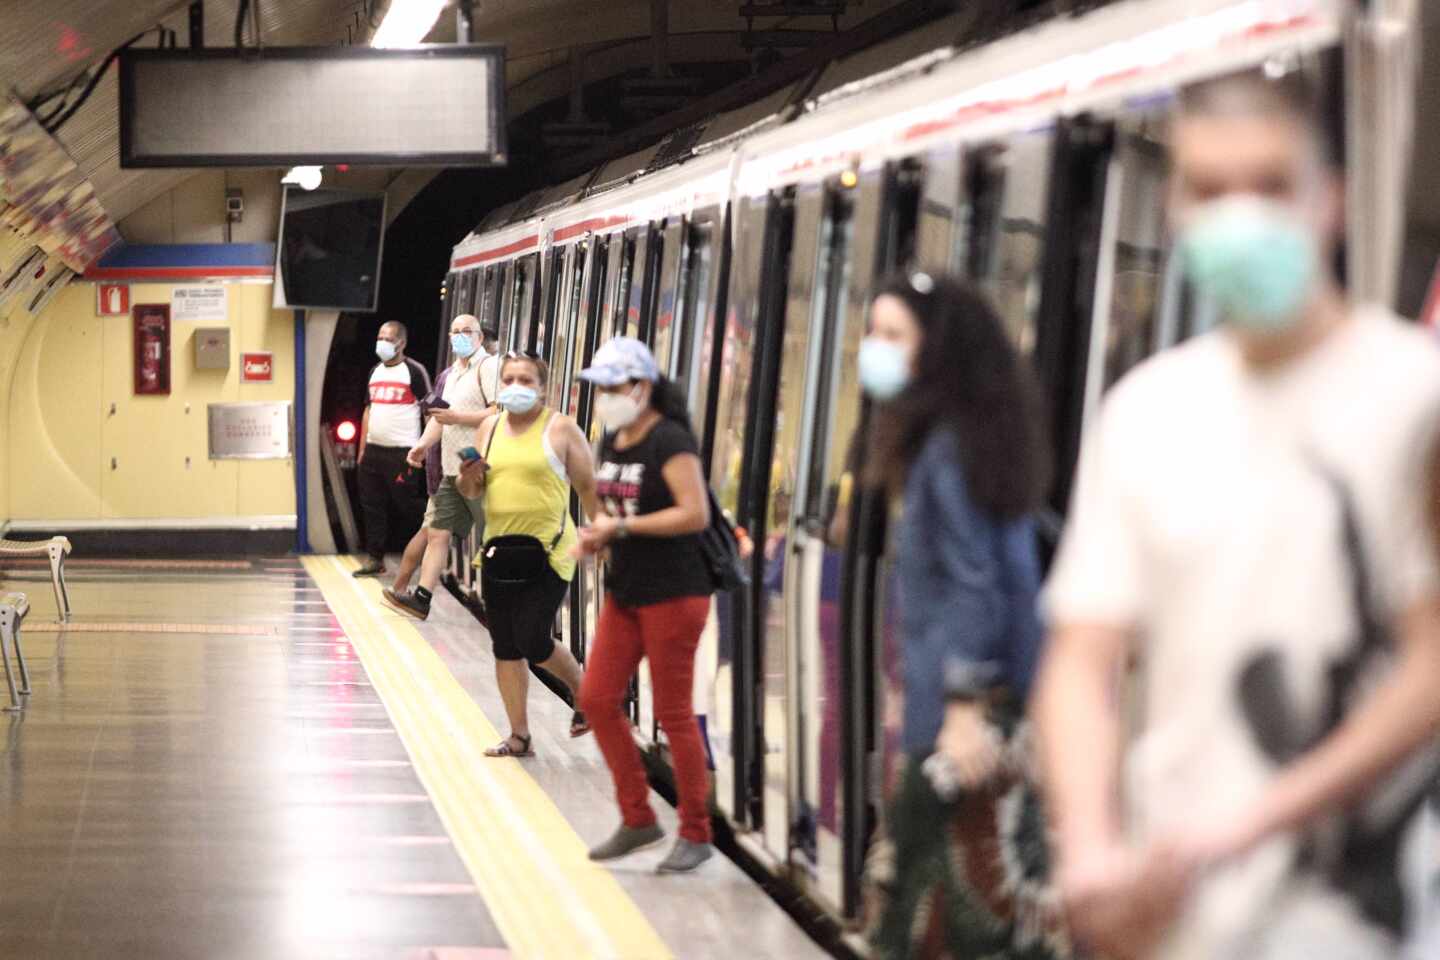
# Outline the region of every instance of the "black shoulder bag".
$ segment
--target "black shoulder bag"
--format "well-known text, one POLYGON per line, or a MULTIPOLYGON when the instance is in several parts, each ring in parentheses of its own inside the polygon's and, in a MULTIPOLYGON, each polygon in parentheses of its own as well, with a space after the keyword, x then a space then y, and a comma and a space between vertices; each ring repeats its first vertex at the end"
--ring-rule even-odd
MULTIPOLYGON (((547 547, 535 536, 519 534, 498 536, 485 541, 481 549, 482 581, 501 588, 518 588, 537 581, 549 566, 549 555, 561 540, 566 526, 566 513, 569 503, 568 487, 567 494, 563 499, 558 531, 547 547)), ((505 422, 503 415, 496 423, 487 442, 484 456, 487 460, 496 434, 505 422)), ((548 429, 549 413, 540 429, 548 429)))
POLYGON ((698 533, 698 538, 702 556, 714 587, 717 591, 728 592, 749 584, 750 578, 740 554, 738 538, 733 527, 724 514, 712 490, 707 486, 710 514, 710 521, 707 527, 698 533))

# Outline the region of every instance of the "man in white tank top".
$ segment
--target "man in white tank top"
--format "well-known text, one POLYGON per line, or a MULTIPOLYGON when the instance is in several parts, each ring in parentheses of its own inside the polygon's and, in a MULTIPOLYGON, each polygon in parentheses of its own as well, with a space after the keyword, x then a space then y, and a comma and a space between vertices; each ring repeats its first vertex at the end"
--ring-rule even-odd
POLYGON ((1052 631, 1034 702, 1051 817, 1058 840, 1058 884, 1077 938, 1103 956, 1165 960, 1375 960, 1398 957, 1410 928, 1401 856, 1438 767, 1432 743, 1440 724, 1440 578, 1424 512, 1436 489, 1429 461, 1440 416, 1440 355, 1430 337, 1381 311, 1351 306, 1331 275, 1342 223, 1342 182, 1327 164, 1313 96, 1298 75, 1274 82, 1255 74, 1206 83, 1184 93, 1170 136, 1174 166, 1170 216, 1190 280, 1225 318, 1220 328, 1139 365, 1112 390, 1085 440, 1071 514, 1043 601, 1052 631), (1133 703, 1136 729, 1122 732, 1117 704, 1133 703))
POLYGON ((442 479, 427 508, 422 532, 425 536, 419 584, 413 592, 404 589, 415 567, 409 547, 395 584, 382 592, 387 604, 422 620, 428 617, 431 599, 447 561, 452 537, 466 537, 472 530, 484 528, 483 500, 463 497, 455 484, 461 463, 461 452, 472 445, 474 430, 494 408, 494 378, 486 383, 482 376, 487 358, 479 322, 475 316, 463 313, 452 320, 450 342, 454 359, 445 379, 441 405, 433 408, 421 439, 410 451, 407 459, 412 465, 423 468, 426 452, 437 443, 441 445, 442 479))

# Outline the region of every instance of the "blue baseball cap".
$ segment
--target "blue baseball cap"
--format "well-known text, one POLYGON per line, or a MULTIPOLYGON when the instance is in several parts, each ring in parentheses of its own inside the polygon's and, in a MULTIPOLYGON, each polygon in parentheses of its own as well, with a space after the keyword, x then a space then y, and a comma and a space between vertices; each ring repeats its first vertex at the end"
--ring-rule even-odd
POLYGON ((612 387, 631 381, 657 381, 660 376, 659 367, 651 351, 642 341, 632 337, 621 336, 610 339, 595 352, 590 366, 580 372, 581 378, 602 387, 612 387))

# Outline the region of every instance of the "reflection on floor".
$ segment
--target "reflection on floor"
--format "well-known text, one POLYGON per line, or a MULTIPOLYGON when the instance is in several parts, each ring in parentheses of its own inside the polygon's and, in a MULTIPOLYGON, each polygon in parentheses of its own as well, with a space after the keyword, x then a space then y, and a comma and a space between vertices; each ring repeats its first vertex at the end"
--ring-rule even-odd
MULTIPOLYGON (((3 716, 5 771, 0 776, 0 955, 17 957, 378 958, 475 960, 538 954, 507 943, 421 778, 384 702, 319 588, 295 560, 275 560, 234 569, 168 570, 77 566, 70 575, 73 604, 85 627, 67 633, 40 628, 55 615, 41 571, 7 571, 3 587, 27 592, 35 606, 23 635, 35 692, 23 713, 3 716)), ((646 872, 652 855, 613 872, 675 957, 801 957, 821 954, 784 915, 728 863, 715 862, 699 877, 658 879, 646 872)), ((565 738, 568 710, 537 684, 531 689, 538 757, 524 766, 586 842, 601 836, 614 824, 608 781, 592 741, 565 738)), ((454 602, 443 596, 421 632, 493 723, 501 717, 484 633, 454 602)), ((561 879, 546 888, 511 891, 528 902, 536 923, 565 914, 584 893, 561 879)), ((497 850, 491 864, 501 882, 514 855, 497 850)), ((673 811, 661 806, 662 817, 673 830, 673 811)))

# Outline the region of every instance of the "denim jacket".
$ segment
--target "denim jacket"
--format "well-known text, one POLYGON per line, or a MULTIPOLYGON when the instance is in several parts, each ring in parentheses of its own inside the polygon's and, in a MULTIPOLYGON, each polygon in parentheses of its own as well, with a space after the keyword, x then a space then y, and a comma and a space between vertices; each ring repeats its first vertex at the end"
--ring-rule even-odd
POLYGON ((930 753, 940 730, 948 693, 980 692, 1001 684, 1022 701, 1028 694, 1036 665, 1042 633, 1037 606, 1040 577, 1035 528, 1031 517, 1001 521, 976 504, 969 495, 958 440, 950 429, 933 429, 907 476, 896 544, 894 574, 900 609, 905 697, 903 748, 911 754, 930 753))

